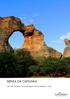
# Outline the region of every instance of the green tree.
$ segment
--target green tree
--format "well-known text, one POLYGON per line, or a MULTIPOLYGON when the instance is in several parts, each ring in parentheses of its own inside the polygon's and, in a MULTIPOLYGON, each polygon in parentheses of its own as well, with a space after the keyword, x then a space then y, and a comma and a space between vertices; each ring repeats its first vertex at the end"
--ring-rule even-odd
POLYGON ((17 66, 15 58, 13 53, 11 52, 3 52, 5 53, 0 53, 0 77, 11 77, 16 76, 16 66, 17 66))
POLYGON ((15 56, 17 61, 17 64, 20 69, 21 70, 17 70, 20 71, 20 75, 24 77, 28 77, 29 75, 29 68, 31 65, 35 65, 36 63, 36 62, 31 55, 29 51, 25 50, 19 50, 15 52, 15 56))

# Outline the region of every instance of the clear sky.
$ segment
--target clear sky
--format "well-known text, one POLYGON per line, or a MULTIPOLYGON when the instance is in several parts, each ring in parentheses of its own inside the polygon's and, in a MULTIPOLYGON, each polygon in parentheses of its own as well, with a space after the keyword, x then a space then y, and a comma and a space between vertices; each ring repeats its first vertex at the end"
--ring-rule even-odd
MULTIPOLYGON (((0 0, 0 15, 1 17, 10 16, 15 16, 21 18, 21 19, 25 25, 32 24, 34 24, 36 28, 40 30, 42 32, 43 32, 45 39, 45 41, 47 45, 52 47, 57 50, 63 52, 65 46, 63 40, 66 38, 70 39, 70 0, 0 0)), ((21 46, 23 42, 23 37, 21 33, 21 36, 19 32, 17 32, 15 33, 10 37, 9 41, 13 48, 17 48, 21 46)))

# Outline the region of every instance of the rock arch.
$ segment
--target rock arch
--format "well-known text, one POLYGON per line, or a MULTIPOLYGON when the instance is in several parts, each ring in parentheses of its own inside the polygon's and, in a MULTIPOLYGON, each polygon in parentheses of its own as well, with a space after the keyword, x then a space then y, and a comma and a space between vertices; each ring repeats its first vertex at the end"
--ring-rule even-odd
POLYGON ((19 18, 12 16, 8 16, 10 17, 2 17, 4 18, 0 17, 0 52, 11 51, 13 51, 12 47, 9 45, 8 40, 10 36, 11 36, 13 32, 18 31, 20 31, 24 36, 24 47, 23 45, 21 49, 25 49, 24 48, 29 51, 30 51, 33 56, 37 54, 44 55, 46 57, 50 56, 53 57, 60 58, 62 54, 57 51, 53 49, 48 47, 45 43, 44 41, 44 37, 43 33, 38 30, 33 26, 35 25, 30 25, 26 26, 23 24, 19 18))
POLYGON ((24 46, 21 48, 24 48, 30 51, 36 51, 42 48, 43 46, 43 40, 44 42, 43 38, 43 34, 39 31, 36 29, 35 28, 33 25, 24 26, 24 25, 19 18, 13 17, 15 16, 12 16, 8 17, 0 18, 0 51, 13 51, 12 47, 9 45, 8 40, 10 36, 11 36, 13 32, 17 31, 21 32, 24 36, 24 46))
POLYGON ((13 51, 13 50, 9 44, 8 41, 9 37, 11 36, 13 32, 17 31, 21 31, 22 25, 24 28, 24 24, 21 23, 20 19, 13 16, 8 17, 0 18, 0 52, 9 51, 13 51))

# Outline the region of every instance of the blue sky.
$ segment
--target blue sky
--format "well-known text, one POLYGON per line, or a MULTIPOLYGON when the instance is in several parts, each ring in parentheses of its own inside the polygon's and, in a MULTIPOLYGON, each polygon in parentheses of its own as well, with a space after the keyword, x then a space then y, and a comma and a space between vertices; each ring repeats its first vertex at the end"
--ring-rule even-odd
MULTIPOLYGON (((49 46, 50 46, 59 51, 63 52, 65 46, 64 43, 63 39, 64 40, 66 38, 70 39, 70 0, 0 0, 0 15, 1 17, 10 16, 15 16, 21 18, 21 19, 25 25, 32 24, 34 24, 36 28, 40 30, 42 32, 43 32, 46 44, 49 46)), ((21 33, 17 32, 15 33, 10 37, 9 41, 13 48, 17 48, 21 46, 23 42, 23 37, 21 33)))

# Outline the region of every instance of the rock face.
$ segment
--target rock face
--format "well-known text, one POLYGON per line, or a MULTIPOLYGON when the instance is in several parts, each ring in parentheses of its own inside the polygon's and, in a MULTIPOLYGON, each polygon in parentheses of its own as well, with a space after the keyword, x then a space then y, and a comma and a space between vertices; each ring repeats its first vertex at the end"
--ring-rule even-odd
POLYGON ((46 57, 50 57, 57 58, 61 58, 62 56, 62 54, 56 50, 52 48, 48 47, 45 49, 44 56, 46 57))
POLYGON ((64 40, 66 47, 64 50, 63 57, 70 57, 70 40, 66 39, 64 40))
POLYGON ((42 55, 46 57, 52 56, 50 57, 60 58, 62 54, 52 48, 50 48, 46 45, 44 41, 44 37, 43 33, 38 30, 33 26, 35 25, 30 25, 26 26, 22 23, 20 19, 13 16, 9 16, 11 17, 7 17, 1 18, 0 16, 0 52, 11 51, 13 51, 12 47, 9 45, 8 40, 11 35, 16 31, 19 31, 23 34, 24 38, 24 44, 20 50, 22 49, 26 49, 26 50, 30 51, 30 52, 33 56, 38 55, 42 55))
POLYGON ((11 46, 9 45, 8 40, 10 36, 11 36, 14 31, 18 31, 21 30, 21 26, 22 26, 20 19, 13 16, 9 17, 7 17, 1 18, 0 16, 0 52, 8 51, 12 51, 13 50, 11 46))
POLYGON ((26 50, 30 51, 33 56, 39 55, 40 56, 50 57, 59 58, 63 55, 62 54, 52 48, 48 47, 45 43, 44 41, 44 37, 43 33, 36 29, 35 28, 33 25, 28 25, 30 26, 25 26, 24 29, 24 43, 23 48, 28 49, 26 50))
POLYGON ((33 25, 28 25, 30 26, 26 26, 24 33, 24 44, 23 48, 25 48, 32 52, 36 52, 41 50, 39 49, 42 49, 44 46, 44 37, 42 33, 36 29, 35 28, 33 25))

